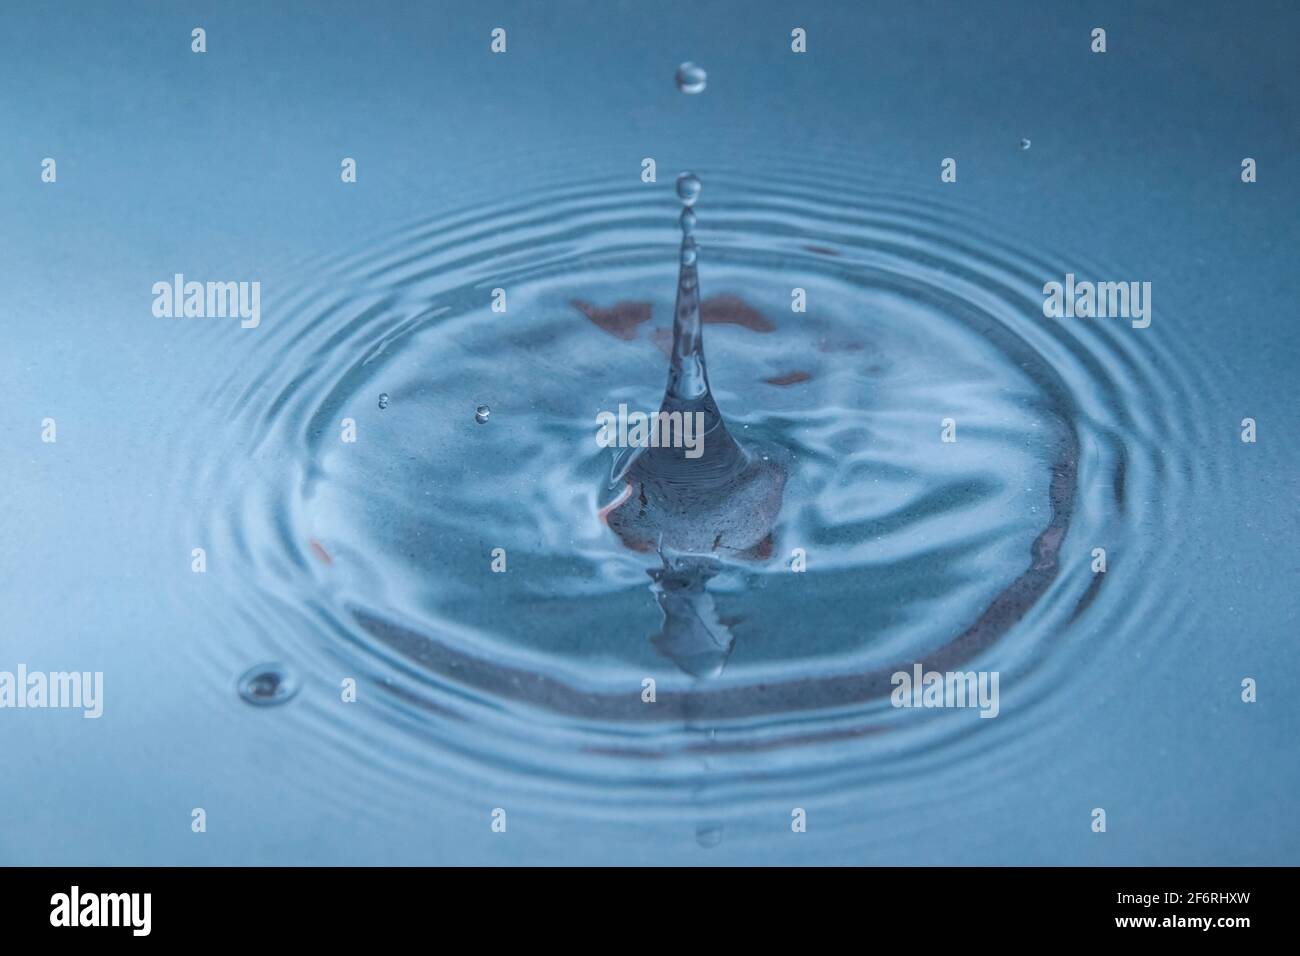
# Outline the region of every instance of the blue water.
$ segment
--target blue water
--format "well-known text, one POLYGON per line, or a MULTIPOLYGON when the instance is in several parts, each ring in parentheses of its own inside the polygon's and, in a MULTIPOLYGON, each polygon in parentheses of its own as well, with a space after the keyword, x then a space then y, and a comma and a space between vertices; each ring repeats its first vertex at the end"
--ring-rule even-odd
MULTIPOLYGON (((418 4, 76 5, 8 12, 0 43, 1 354, 0 671, 103 671, 103 717, 87 721, 77 709, 0 709, 0 863, 890 863, 1277 864, 1297 862, 1296 785, 1300 453, 1294 439, 1300 109, 1293 5, 1095 4, 1084 11, 962 4, 418 4), (689 168, 703 179, 695 234, 709 381, 731 435, 786 476, 767 547, 680 555, 634 550, 601 518, 622 492, 617 458, 594 441, 598 410, 659 407, 671 352, 680 237, 675 177, 689 168), (1001 674, 1000 714, 892 708, 887 677, 914 661, 1001 674), (1065 277, 1152 283, 1152 321, 1044 317, 1042 286, 1065 277), (152 286, 179 273, 198 281, 260 281, 260 320, 156 317, 152 286), (674 75, 685 60, 707 69, 707 89, 683 94, 674 75), (1107 53, 1089 52, 1092 27, 1106 27, 1107 53), (807 30, 808 53, 790 52, 792 28, 807 30), (207 29, 207 53, 190 52, 193 27, 207 29), (1258 161, 1258 182, 1241 182, 1242 158, 1258 161), (943 158, 957 159, 957 182, 940 181, 943 158)), ((762 507, 738 495, 725 515, 753 528, 762 507)))

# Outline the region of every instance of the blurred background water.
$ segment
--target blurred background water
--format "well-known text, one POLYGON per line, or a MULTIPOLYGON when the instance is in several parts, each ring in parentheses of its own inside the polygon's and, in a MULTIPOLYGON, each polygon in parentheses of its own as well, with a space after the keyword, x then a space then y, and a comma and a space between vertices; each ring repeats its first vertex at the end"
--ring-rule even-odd
POLYGON ((1295 863, 1297 855, 1297 473, 1295 434, 1297 131, 1293 6, 950 4, 425 4, 57 6, 6 13, 0 48, 0 298, 4 507, 0 512, 0 669, 104 671, 104 717, 28 709, 0 711, 0 863, 1295 863), (596 411, 657 406, 664 380, 678 254, 674 176, 688 167, 703 177, 698 233, 711 383, 734 434, 786 448, 793 460, 769 560, 725 560, 709 595, 735 645, 720 676, 695 677, 652 641, 664 618, 649 575, 660 559, 626 549, 596 515, 612 496, 609 453, 595 446, 596 411), (912 659, 1001 672, 1001 713, 895 710, 876 692, 879 676, 912 659), (1153 283, 1153 322, 1043 318, 1041 285, 1065 276, 1153 283), (262 283, 262 322, 153 316, 151 286, 173 277, 262 283), (240 677, 265 661, 281 664, 285 703, 251 707, 240 677), (708 89, 687 97, 672 79, 686 59, 708 68, 708 89), (1242 678, 1259 681, 1259 703, 1240 702, 1242 678), (791 288, 807 289, 808 313, 790 312, 791 288), (1091 808, 1107 809, 1108 833, 1090 832, 1091 808), (1259 161, 1259 182, 1240 182, 1243 157, 1259 161), (958 160, 957 183, 939 182, 942 158, 958 160), (1242 418, 1259 422, 1259 442, 1240 442, 1242 418), (489 52, 492 28, 507 29, 507 53, 489 52), (790 52, 792 28, 807 29, 808 53, 790 52), (957 443, 938 441, 943 417, 957 420, 957 443), (791 549, 807 550, 808 572, 789 572, 791 549), (1094 26, 1108 33, 1105 55, 1088 51, 1094 26), (1107 548, 1107 574, 1090 572, 1093 548, 1107 548), (42 158, 57 159, 57 183, 40 182, 42 158), (342 158, 357 159, 357 183, 340 182, 342 158), (207 53, 190 52, 193 27, 207 30, 207 53), (494 547, 506 549, 509 571, 490 572, 494 547), (794 807, 807 810, 807 833, 790 832, 794 807), (40 442, 44 418, 56 419, 58 443, 40 442), (640 701, 644 677, 657 680, 657 703, 640 701), (190 832, 194 807, 207 811, 207 833, 190 832))

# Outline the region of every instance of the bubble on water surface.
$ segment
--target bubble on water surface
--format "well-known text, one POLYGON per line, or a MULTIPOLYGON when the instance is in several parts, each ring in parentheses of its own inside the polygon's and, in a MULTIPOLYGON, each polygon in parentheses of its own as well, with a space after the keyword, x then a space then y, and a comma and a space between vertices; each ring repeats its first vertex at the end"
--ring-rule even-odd
POLYGON ((706 89, 707 81, 707 72, 701 67, 689 61, 681 64, 677 69, 675 78, 678 89, 686 94, 698 94, 706 89))
POLYGON ((475 419, 479 424, 483 424, 487 422, 491 414, 490 406, 483 404, 477 407, 475 414, 475 419))
POLYGON ((239 693, 244 700, 257 706, 272 706, 285 703, 294 697, 299 689, 297 682, 285 667, 277 663, 265 663, 254 666, 244 673, 239 680, 239 693))

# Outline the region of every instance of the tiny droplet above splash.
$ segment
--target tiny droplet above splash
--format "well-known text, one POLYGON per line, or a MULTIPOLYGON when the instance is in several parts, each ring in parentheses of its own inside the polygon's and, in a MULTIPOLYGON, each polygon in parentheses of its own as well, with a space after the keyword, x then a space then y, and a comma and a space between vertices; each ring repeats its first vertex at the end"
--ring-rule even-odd
POLYGON ((681 64, 677 69, 675 78, 678 89, 686 94, 698 94, 706 89, 707 81, 707 72, 701 67, 689 61, 681 64))
MULTIPOLYGON (((693 172, 682 172, 676 179, 676 192, 682 203, 689 209, 698 199, 702 190, 702 182, 693 172)), ((690 221, 691 227, 695 226, 693 214, 690 221)), ((685 227, 685 218, 682 223, 685 227)))
POLYGON ((483 404, 477 407, 475 414, 475 419, 479 424, 483 424, 487 422, 491 414, 490 406, 483 404))
POLYGON ((1026 150, 1030 149, 1031 145, 1030 139, 1026 138, 1022 138, 1020 142, 1020 147, 1022 150, 1026 150))
POLYGON ((282 704, 293 698, 299 689, 297 681, 287 669, 278 663, 265 663, 252 667, 240 677, 238 687, 240 695, 246 702, 260 706, 270 706, 282 704))
POLYGON ((390 400, 388 393, 380 393, 378 400, 378 407, 382 410, 388 407, 390 400))

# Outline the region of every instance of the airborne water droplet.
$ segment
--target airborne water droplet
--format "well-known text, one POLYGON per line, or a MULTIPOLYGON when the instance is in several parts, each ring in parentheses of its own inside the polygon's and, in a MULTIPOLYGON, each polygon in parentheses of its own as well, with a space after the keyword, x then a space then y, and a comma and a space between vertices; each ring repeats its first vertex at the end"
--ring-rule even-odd
POLYGON ((703 68, 691 62, 687 61, 682 63, 676 70, 676 84, 679 90, 688 94, 698 94, 706 88, 707 80, 707 73, 703 68))
POLYGON ((486 423, 489 419, 491 412, 490 406, 483 404, 477 407, 475 414, 476 421, 480 424, 486 423))
POLYGON ((685 206, 690 207, 697 201, 702 190, 701 180, 692 172, 683 172, 676 179, 676 191, 679 198, 685 206))
POLYGON ((238 686, 240 695, 246 702, 260 706, 269 706, 283 704, 295 696, 298 690, 298 683, 283 665, 275 663, 259 664, 241 675, 238 686))
POLYGON ((378 407, 382 410, 388 407, 390 399, 388 393, 380 393, 378 400, 378 407))
POLYGON ((1020 147, 1022 150, 1026 150, 1030 149, 1031 145, 1030 139, 1026 138, 1022 138, 1020 142, 1020 147))

